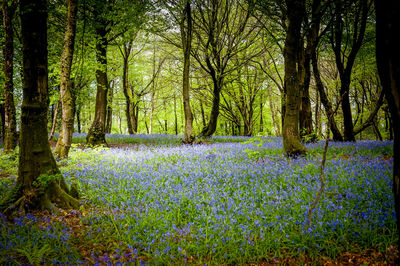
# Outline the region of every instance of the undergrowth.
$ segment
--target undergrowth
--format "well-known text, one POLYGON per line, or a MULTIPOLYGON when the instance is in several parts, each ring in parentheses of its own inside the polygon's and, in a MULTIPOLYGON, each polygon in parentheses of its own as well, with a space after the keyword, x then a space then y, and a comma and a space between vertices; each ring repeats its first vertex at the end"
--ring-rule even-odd
MULTIPOLYGON (((3 220, 1 225, 2 247, 11 239, 41 239, 41 248, 50 250, 33 249, 27 241, 14 241, 16 249, 28 252, 11 253, 10 249, 0 249, 1 262, 25 262, 34 264, 42 259, 49 264, 51 260, 90 263, 130 262, 216 264, 245 264, 280 261, 290 258, 309 260, 319 263, 322 258, 334 259, 346 252, 359 252, 368 248, 383 253, 397 243, 397 232, 393 204, 391 173, 393 158, 392 142, 365 141, 354 143, 330 143, 325 170, 326 178, 326 189, 314 213, 310 228, 306 226, 308 209, 319 187, 319 170, 323 142, 307 144, 308 152, 306 156, 295 159, 288 159, 283 156, 282 141, 278 138, 258 138, 239 143, 217 143, 212 145, 142 146, 135 149, 119 148, 89 148, 82 150, 76 146, 71 150, 70 158, 58 162, 68 183, 77 183, 81 190, 82 198, 90 207, 82 207, 79 211, 79 223, 82 229, 79 235, 70 234, 67 239, 63 239, 63 230, 68 232, 68 222, 52 224, 45 228, 37 227, 30 217, 18 218, 26 221, 24 225, 3 220), (60 250, 69 246, 71 251, 67 254, 60 250), (46 237, 49 231, 54 238, 46 237), (29 257, 30 252, 38 255, 29 257)), ((1 192, 12 186, 12 182, 3 179, 1 192)))

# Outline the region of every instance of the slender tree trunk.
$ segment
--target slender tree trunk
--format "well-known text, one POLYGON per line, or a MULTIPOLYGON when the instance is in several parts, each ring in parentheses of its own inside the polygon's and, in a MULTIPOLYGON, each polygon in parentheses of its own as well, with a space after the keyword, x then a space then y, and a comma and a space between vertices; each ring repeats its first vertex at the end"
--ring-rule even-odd
MULTIPOLYGON (((53 138, 55 133, 55 129, 57 124, 58 112, 60 104, 60 101, 57 101, 53 114, 53 117, 51 131, 48 139, 50 142, 53 138)), ((59 138, 61 138, 62 133, 61 135, 60 133, 59 138)))
POLYGON ((154 86, 152 86, 150 104, 150 109, 149 126, 149 134, 152 134, 153 126, 153 118, 155 106, 155 90, 154 86))
POLYGON ((68 0, 68 9, 67 28, 65 33, 63 50, 61 62, 60 75, 60 91, 62 107, 62 126, 61 133, 59 136, 55 150, 60 158, 67 157, 72 143, 72 137, 74 129, 74 112, 75 100, 73 96, 70 78, 74 49, 76 31, 78 0, 68 0))
POLYGON ((76 110, 77 128, 78 133, 81 133, 81 122, 80 118, 81 106, 78 106, 78 108, 76 110))
POLYGON ((302 40, 300 47, 299 55, 298 64, 300 87, 301 100, 300 107, 299 119, 300 133, 301 138, 310 134, 313 133, 312 115, 310 97, 309 88, 311 75, 310 68, 311 57, 312 47, 311 48, 312 43, 308 42, 307 47, 303 50, 304 43, 302 40))
POLYGON ((343 56, 342 42, 343 40, 343 28, 347 28, 343 23, 342 15, 344 7, 344 1, 337 1, 335 9, 334 34, 332 42, 332 46, 335 56, 336 63, 338 70, 341 82, 340 92, 344 131, 344 141, 355 141, 350 100, 350 86, 352 69, 358 52, 361 47, 365 32, 369 9, 369 5, 367 0, 363 0, 358 3, 360 7, 354 19, 354 23, 351 28, 353 29, 354 33, 352 33, 354 39, 350 48, 346 46, 346 49, 350 50, 347 56, 343 56))
POLYGON ((274 106, 272 97, 271 90, 269 87, 267 90, 268 95, 268 99, 271 112, 272 119, 276 136, 281 136, 281 132, 280 127, 278 121, 278 117, 276 113, 275 106, 274 106))
POLYGON ((129 87, 129 75, 128 77, 129 71, 129 57, 131 52, 132 46, 133 41, 131 39, 129 42, 124 45, 122 54, 123 58, 123 68, 122 85, 123 91, 126 101, 126 106, 125 113, 127 122, 128 132, 130 134, 132 134, 136 133, 136 129, 135 131, 133 127, 133 122, 132 120, 134 115, 133 96, 132 90, 129 87))
MULTIPOLYGON (((1 130, 3 142, 4 142, 5 134, 5 113, 4 102, 2 105, 0 102, 0 109, 1 125, 1 130)), ((2 98, 1 100, 3 100, 2 98)))
MULTIPOLYGON (((151 87, 150 112, 149 130, 149 134, 152 134, 153 128, 153 119, 155 107, 155 80, 153 80, 152 87, 151 87)), ((153 72, 153 77, 155 77, 156 69, 156 63, 155 65, 156 59, 155 55, 156 53, 156 48, 154 44, 153 51, 153 68, 152 66, 153 72)))
POLYGON ((178 135, 178 122, 177 109, 176 96, 174 93, 174 112, 175 128, 175 135, 178 135))
POLYGON ((318 61, 316 53, 313 53, 312 59, 312 63, 314 76, 316 83, 317 89, 319 93, 321 101, 324 107, 326 115, 329 121, 328 125, 330 125, 330 128, 333 134, 333 140, 336 141, 343 141, 343 138, 337 126, 334 116, 334 111, 330 102, 325 92, 324 85, 323 85, 318 66, 318 61))
POLYGON ((263 98, 261 94, 260 109, 260 125, 259 129, 260 133, 263 133, 264 129, 263 114, 263 98))
POLYGON ((48 96, 47 41, 47 9, 45 0, 20 0, 21 26, 23 61, 23 100, 21 108, 21 129, 18 176, 15 188, 0 205, 1 210, 8 208, 8 204, 13 204, 26 209, 50 209, 53 202, 60 207, 65 208, 78 207, 79 201, 68 194, 69 190, 59 170, 51 151, 47 136, 47 113, 49 101, 48 96), (42 178, 45 174, 47 178, 42 178))
POLYGON ((299 43, 301 26, 305 10, 305 4, 304 0, 300 1, 296 0, 286 0, 288 20, 288 28, 286 36, 284 51, 285 71, 286 104, 286 110, 284 120, 283 137, 284 151, 289 156, 298 156, 306 153, 306 150, 300 140, 299 129, 299 114, 301 98, 300 97, 300 87, 299 85, 297 68, 299 43))
POLYGON ((9 1, 3 0, 2 7, 3 19, 4 35, 4 77, 5 81, 4 86, 4 130, 3 134, 4 144, 4 148, 3 152, 8 153, 14 150, 17 144, 16 119, 16 111, 14 101, 13 92, 14 88, 13 81, 13 67, 14 47, 12 21, 16 6, 14 1, 9 1))
POLYGON ((183 76, 183 100, 185 120, 185 143, 192 143, 195 138, 193 131, 193 115, 191 110, 190 101, 190 84, 189 80, 190 66, 190 57, 192 38, 192 20, 190 2, 186 0, 186 4, 183 12, 184 14, 180 24, 181 35, 183 48, 184 57, 183 76), (186 20, 186 25, 184 24, 186 20))
POLYGON ((399 19, 400 9, 400 3, 396 0, 381 1, 375 0, 376 16, 376 54, 378 70, 382 85, 388 102, 393 123, 394 135, 394 145, 393 150, 394 154, 393 171, 393 188, 395 204, 395 209, 397 218, 398 240, 400 247, 400 122, 400 62, 400 52, 398 45, 397 37, 400 31, 400 23, 399 19))
MULTIPOLYGON (((98 145, 105 144, 107 145, 105 137, 106 116, 107 112, 107 96, 108 88, 109 84, 107 76, 107 48, 108 42, 106 38, 106 29, 103 25, 99 25, 96 30, 97 39, 96 48, 96 60, 98 65, 96 70, 97 92, 96 97, 95 114, 93 122, 90 128, 86 138, 87 144, 92 145, 98 145)), ((99 17, 99 14, 95 15, 99 17)))
POLYGON ((206 120, 203 104, 203 103, 200 99, 200 108, 201 112, 202 122, 203 127, 206 127, 206 120))
POLYGON ((113 86, 110 85, 109 88, 108 93, 109 91, 108 100, 107 111, 106 122, 106 126, 105 133, 111 133, 112 125, 112 116, 113 110, 112 106, 113 98, 114 89, 113 86))

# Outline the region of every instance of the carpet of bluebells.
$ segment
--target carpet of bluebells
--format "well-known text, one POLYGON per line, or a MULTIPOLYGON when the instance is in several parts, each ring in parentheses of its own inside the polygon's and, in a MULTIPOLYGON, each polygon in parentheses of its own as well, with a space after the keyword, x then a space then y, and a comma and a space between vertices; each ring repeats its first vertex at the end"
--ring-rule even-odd
MULTIPOLYGON (((16 218, 12 226, 1 215, 0 220, 0 263, 17 262, 23 257, 30 263, 109 263, 139 261, 154 263, 166 263, 247 264, 306 254, 311 257, 323 256, 333 258, 344 251, 369 249, 384 250, 396 243, 397 237, 392 191, 392 142, 362 141, 355 143, 330 143, 325 170, 326 188, 314 212, 311 224, 308 228, 306 223, 309 207, 313 201, 320 186, 320 167, 324 142, 307 144, 308 156, 290 160, 282 155, 282 138, 247 139, 243 138, 225 138, 203 145, 177 145, 179 137, 158 136, 160 145, 149 146, 140 144, 135 147, 72 149, 70 158, 59 162, 67 183, 75 182, 79 185, 83 202, 82 208, 76 212, 82 229, 79 236, 80 242, 90 243, 89 252, 78 252, 76 240, 65 223, 46 223, 47 217, 38 218, 33 215, 16 218), (108 252, 97 252, 93 247, 107 244, 108 252), (39 222, 47 226, 36 227, 39 222)), ((1 194, 12 186, 12 182, 2 181, 1 194)), ((128 136, 107 136, 122 139, 128 136)), ((147 141, 130 141, 135 144, 147 141)))

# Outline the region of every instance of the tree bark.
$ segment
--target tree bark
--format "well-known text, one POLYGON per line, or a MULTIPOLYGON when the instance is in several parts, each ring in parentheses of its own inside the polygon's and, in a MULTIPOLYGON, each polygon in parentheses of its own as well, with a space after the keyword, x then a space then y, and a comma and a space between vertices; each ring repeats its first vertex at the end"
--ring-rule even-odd
MULTIPOLYGON (((311 74, 310 68, 312 48, 313 43, 308 40, 307 43, 307 47, 303 49, 304 43, 302 40, 299 53, 298 66, 299 74, 300 90, 301 98, 299 118, 300 134, 301 138, 310 134, 313 133, 313 125, 310 96, 309 89, 311 74)), ((309 30, 308 35, 311 34, 309 30)))
POLYGON ((57 143, 55 151, 60 158, 67 157, 72 143, 72 137, 74 129, 74 112, 75 100, 73 96, 71 83, 70 79, 74 48, 76 32, 78 0, 68 0, 68 5, 67 26, 64 39, 64 45, 62 55, 60 73, 60 91, 62 107, 62 128, 57 143))
MULTIPOLYGON (((53 117, 51 131, 48 139, 50 142, 53 138, 55 133, 55 129, 57 124, 58 112, 60 104, 60 101, 57 101, 56 106, 55 104, 54 112, 51 112, 53 117)), ((62 134, 60 134, 59 138, 60 138, 62 134)))
POLYGON ((183 100, 185 120, 185 143, 192 143, 195 138, 193 131, 193 115, 191 110, 190 101, 190 85, 189 81, 190 67, 190 58, 192 38, 192 19, 190 2, 186 1, 185 7, 183 13, 182 19, 180 25, 181 34, 183 50, 184 57, 183 76, 183 100))
POLYGON ((203 129, 200 134, 201 137, 209 137, 213 135, 216 130, 219 113, 220 95, 222 87, 223 82, 223 78, 219 75, 218 78, 216 72, 211 63, 209 59, 206 59, 206 62, 210 70, 210 74, 212 78, 213 82, 212 108, 210 113, 209 120, 207 124, 203 129))
POLYGON ((305 4, 304 0, 300 1, 294 0, 286 0, 288 20, 288 28, 286 33, 286 37, 284 50, 285 72, 286 104, 286 110, 284 119, 283 136, 284 151, 289 156, 298 156, 306 153, 306 150, 300 140, 299 129, 299 114, 301 97, 300 99, 300 87, 299 85, 297 68, 299 43, 301 27, 305 11, 305 4))
POLYGON ((400 52, 398 45, 397 37, 400 32, 400 23, 399 19, 400 9, 400 3, 396 0, 381 1, 375 0, 376 16, 376 54, 378 70, 381 81, 390 110, 391 116, 393 122, 394 136, 394 146, 393 150, 394 154, 393 171, 393 188, 395 204, 395 209, 397 218, 398 238, 400 247, 400 124, 397 122, 400 121, 400 52))
POLYGON ((3 0, 2 7, 3 16, 4 38, 4 76, 5 80, 4 89, 4 136, 3 134, 4 142, 4 148, 3 152, 8 153, 14 150, 17 145, 16 118, 16 112, 13 93, 14 88, 13 81, 13 67, 14 47, 12 21, 16 6, 14 1, 9 1, 3 0))
POLYGON ((59 170, 51 151, 47 136, 47 113, 49 101, 48 96, 47 40, 47 9, 45 0, 20 0, 21 26, 23 61, 23 100, 21 108, 21 127, 18 178, 15 187, 0 205, 0 210, 9 209, 9 204, 27 209, 46 209, 51 208, 51 204, 55 203, 60 207, 65 208, 78 207, 78 200, 70 196, 68 188, 59 170))
MULTIPOLYGON (((107 94, 109 85, 107 75, 107 50, 108 42, 106 37, 107 33, 104 22, 98 21, 99 24, 96 29, 96 38, 97 36, 96 45, 96 60, 98 65, 96 70, 97 92, 96 97, 95 114, 93 122, 90 128, 86 138, 87 144, 92 145, 99 145, 103 144, 107 145, 105 137, 105 132, 107 108, 107 94)), ((101 14, 96 14, 97 18, 101 14)))

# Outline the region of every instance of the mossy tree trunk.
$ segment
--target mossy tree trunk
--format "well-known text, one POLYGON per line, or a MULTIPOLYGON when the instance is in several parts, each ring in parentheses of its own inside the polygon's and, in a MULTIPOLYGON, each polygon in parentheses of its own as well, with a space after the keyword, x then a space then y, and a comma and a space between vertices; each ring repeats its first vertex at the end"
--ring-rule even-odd
POLYGON ((60 158, 67 157, 71 146, 74 127, 74 108, 75 104, 71 89, 72 89, 70 78, 74 49, 77 18, 78 0, 68 0, 68 9, 67 28, 65 33, 63 50, 61 62, 60 77, 60 91, 62 107, 62 129, 56 145, 56 152, 60 158))
POLYGON ((46 0, 20 0, 21 18, 21 31, 23 50, 23 100, 22 104, 19 160, 18 177, 15 188, 0 205, 1 210, 7 208, 7 202, 13 206, 31 209, 48 209, 54 203, 63 208, 77 208, 79 201, 68 194, 69 190, 57 166, 49 145, 47 132, 48 88, 47 49, 47 13, 46 0))
MULTIPOLYGON (((97 40, 96 41, 96 54, 97 68, 96 73, 97 89, 95 110, 95 114, 93 122, 90 128, 86 138, 87 144, 92 145, 96 145, 107 144, 105 138, 106 115, 107 113, 107 101, 108 87, 109 85, 107 75, 107 51, 108 41, 106 37, 107 34, 106 23, 99 20, 96 29, 97 40)), ((96 17, 98 17, 102 14, 97 14, 96 17)))
POLYGON ((400 12, 400 3, 396 0, 381 1, 375 0, 376 14, 376 54, 378 70, 381 81, 390 110, 391 116, 393 122, 394 136, 394 148, 393 177, 393 188, 395 204, 395 208, 397 219, 398 237, 400 247, 400 124, 397 122, 400 121, 400 53, 398 46, 398 42, 397 37, 400 31, 400 22, 399 18, 400 12))
POLYGON ((12 21, 16 6, 16 2, 8 0, 3 0, 2 7, 3 19, 4 35, 4 77, 5 81, 4 86, 4 154, 14 150, 17 144, 16 119, 16 113, 13 95, 13 57, 14 49, 12 21))
POLYGON ((299 129, 299 113, 301 100, 300 95, 300 88, 297 69, 298 55, 301 26, 305 11, 305 4, 304 0, 300 1, 296 0, 286 0, 288 20, 288 28, 286 33, 286 37, 284 50, 285 72, 285 77, 284 79, 286 91, 286 108, 283 127, 283 141, 285 153, 289 156, 298 156, 306 153, 306 150, 300 140, 299 129))

